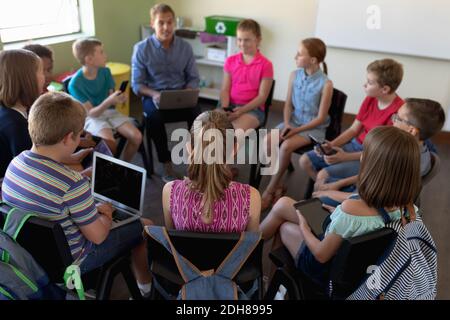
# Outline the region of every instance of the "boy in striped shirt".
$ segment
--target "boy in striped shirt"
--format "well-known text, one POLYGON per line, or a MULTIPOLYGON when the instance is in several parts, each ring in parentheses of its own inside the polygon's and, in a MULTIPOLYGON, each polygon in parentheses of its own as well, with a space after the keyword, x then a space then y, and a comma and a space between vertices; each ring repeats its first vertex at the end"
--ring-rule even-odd
POLYGON ((13 159, 6 172, 2 189, 3 200, 10 205, 36 214, 42 218, 60 223, 67 239, 73 259, 79 264, 82 273, 88 272, 101 266, 125 251, 133 250, 133 258, 138 284, 146 289, 151 280, 146 261, 146 252, 142 236, 142 226, 139 220, 116 229, 110 233, 113 209, 111 204, 104 203, 96 206, 91 191, 89 181, 79 173, 62 164, 74 151, 79 143, 85 120, 86 114, 81 104, 65 93, 47 93, 38 98, 30 109, 29 120, 29 131, 33 145, 31 150, 25 151, 13 159))

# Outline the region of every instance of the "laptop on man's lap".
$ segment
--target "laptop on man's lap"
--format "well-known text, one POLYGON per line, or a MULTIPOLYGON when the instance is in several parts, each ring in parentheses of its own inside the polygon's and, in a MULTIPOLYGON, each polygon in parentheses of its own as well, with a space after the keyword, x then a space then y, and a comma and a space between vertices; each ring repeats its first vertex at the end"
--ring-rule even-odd
POLYGON ((164 90, 160 91, 160 100, 157 106, 158 109, 163 110, 182 109, 189 108, 193 108, 197 106, 198 102, 199 93, 199 89, 187 89, 183 90, 164 90))

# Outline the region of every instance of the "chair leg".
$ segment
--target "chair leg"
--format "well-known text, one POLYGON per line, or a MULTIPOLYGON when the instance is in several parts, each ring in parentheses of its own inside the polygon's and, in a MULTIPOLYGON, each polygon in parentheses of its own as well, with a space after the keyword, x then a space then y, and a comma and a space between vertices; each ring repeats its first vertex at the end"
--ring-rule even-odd
POLYGON ((291 173, 295 171, 295 167, 293 166, 292 162, 290 162, 288 168, 288 172, 291 173))
POLYGON ((139 127, 140 130, 142 134, 143 138, 142 142, 139 148, 139 151, 143 159, 144 166, 147 172, 147 177, 150 178, 154 173, 154 167, 152 149, 151 139, 148 137, 146 143, 145 140, 146 130, 145 120, 145 116, 143 120, 143 122, 139 127), (147 145, 146 144, 147 141, 147 145))
POLYGON ((125 265, 124 265, 121 272, 126 283, 131 296, 134 300, 142 300, 142 296, 138 287, 137 284, 136 280, 130 267, 130 263, 129 263, 125 265))
POLYGON ((273 300, 278 290, 279 285, 283 285, 287 290, 288 295, 290 300, 299 300, 303 297, 294 279, 287 271, 282 268, 277 268, 271 281, 268 290, 264 296, 264 300, 273 300))
POLYGON ((314 180, 313 180, 309 178, 308 181, 307 187, 304 195, 304 199, 310 199, 314 190, 314 180))
POLYGON ((114 156, 119 159, 124 149, 127 142, 127 139, 125 137, 121 136, 119 138, 119 142, 118 142, 116 154, 114 156))

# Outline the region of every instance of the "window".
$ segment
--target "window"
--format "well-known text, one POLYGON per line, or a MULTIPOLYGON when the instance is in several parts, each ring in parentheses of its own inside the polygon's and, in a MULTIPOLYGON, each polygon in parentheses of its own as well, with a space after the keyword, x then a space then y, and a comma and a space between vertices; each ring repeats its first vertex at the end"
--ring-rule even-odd
POLYGON ((1 42, 5 44, 15 42, 77 33, 81 32, 80 1, 76 0, 0 0, 0 34, 1 42))

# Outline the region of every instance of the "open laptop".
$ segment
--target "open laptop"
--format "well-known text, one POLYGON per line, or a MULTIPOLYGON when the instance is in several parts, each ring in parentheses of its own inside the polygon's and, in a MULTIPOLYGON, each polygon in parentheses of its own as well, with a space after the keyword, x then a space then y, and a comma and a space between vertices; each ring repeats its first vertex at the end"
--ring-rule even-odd
POLYGON ((160 92, 160 100, 158 106, 159 110, 166 110, 186 108, 193 108, 197 106, 198 102, 199 93, 199 89, 188 89, 186 90, 164 90, 160 92))
POLYGON ((144 200, 146 177, 146 170, 140 167, 98 152, 94 152, 93 159, 92 184, 92 193, 96 201, 101 202, 109 202, 114 206, 112 229, 123 225, 138 219, 142 216, 144 200))

